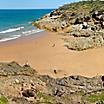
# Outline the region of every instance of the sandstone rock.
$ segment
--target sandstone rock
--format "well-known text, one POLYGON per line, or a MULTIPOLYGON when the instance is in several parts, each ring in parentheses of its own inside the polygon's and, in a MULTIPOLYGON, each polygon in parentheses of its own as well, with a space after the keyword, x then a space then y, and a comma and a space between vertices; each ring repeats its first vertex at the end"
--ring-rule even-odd
POLYGON ((16 78, 15 83, 19 84, 21 82, 17 79, 16 78))
POLYGON ((70 39, 69 41, 68 39, 69 46, 68 44, 67 48, 70 49, 80 51, 85 50, 90 48, 94 48, 99 47, 104 45, 104 42, 102 34, 104 34, 104 30, 103 32, 104 26, 104 9, 102 8, 104 5, 103 1, 98 1, 100 2, 94 1, 83 1, 83 2, 80 6, 80 2, 76 3, 68 4, 63 6, 58 9, 51 12, 50 15, 50 16, 45 17, 35 22, 37 27, 48 30, 53 32, 57 32, 61 34, 65 34, 69 33, 69 38, 72 34, 75 38, 74 40, 73 38, 69 44, 70 39), (92 36, 96 38, 94 39, 92 39, 92 36), (93 4, 94 3, 93 7, 91 4, 93 4), (79 7, 79 9, 77 8, 75 7, 79 7), (76 39, 76 37, 77 37, 79 38, 76 39), (81 38, 86 37, 83 39, 81 38), (98 35, 99 32, 99 37, 98 35), (50 18, 51 16, 51 20, 50 18), (64 21, 64 25, 63 23, 64 21), (102 6, 99 6, 100 5, 102 6))

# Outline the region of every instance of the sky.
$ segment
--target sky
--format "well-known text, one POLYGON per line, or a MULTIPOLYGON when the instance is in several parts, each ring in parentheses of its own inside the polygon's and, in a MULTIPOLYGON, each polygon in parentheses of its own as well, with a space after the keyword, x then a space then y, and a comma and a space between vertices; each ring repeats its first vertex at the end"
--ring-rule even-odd
POLYGON ((53 8, 51 9, 57 8, 62 5, 66 3, 77 1, 79 0, 0 0, 0 9, 40 9, 53 8))

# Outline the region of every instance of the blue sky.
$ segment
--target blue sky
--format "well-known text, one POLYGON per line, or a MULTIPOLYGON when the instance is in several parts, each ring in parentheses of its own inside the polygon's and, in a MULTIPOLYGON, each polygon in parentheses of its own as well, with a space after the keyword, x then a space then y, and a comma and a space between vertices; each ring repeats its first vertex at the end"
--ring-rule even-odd
POLYGON ((0 9, 32 9, 47 8, 57 8, 61 5, 65 4, 66 3, 77 1, 79 0, 0 0, 0 9))

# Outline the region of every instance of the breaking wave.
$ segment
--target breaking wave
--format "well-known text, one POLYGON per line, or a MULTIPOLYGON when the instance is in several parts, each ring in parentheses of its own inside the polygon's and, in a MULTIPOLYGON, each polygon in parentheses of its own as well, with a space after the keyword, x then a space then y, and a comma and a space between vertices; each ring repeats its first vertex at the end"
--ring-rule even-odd
POLYGON ((0 40, 0 42, 3 42, 16 39, 22 36, 20 35, 15 35, 14 37, 4 38, 0 40))
POLYGON ((17 28, 11 28, 0 32, 2 34, 13 32, 18 31, 22 29, 24 29, 24 27, 19 27, 17 28))

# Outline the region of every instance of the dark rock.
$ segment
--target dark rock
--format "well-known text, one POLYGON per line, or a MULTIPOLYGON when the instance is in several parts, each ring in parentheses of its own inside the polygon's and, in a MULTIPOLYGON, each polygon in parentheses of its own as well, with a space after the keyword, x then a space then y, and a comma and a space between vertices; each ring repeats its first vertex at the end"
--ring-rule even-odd
POLYGON ((97 29, 97 27, 91 27, 91 30, 96 31, 97 29))
POLYGON ((77 13, 72 13, 71 16, 75 16, 76 14, 77 13))
POLYGON ((30 65, 26 64, 22 67, 30 67, 30 65))
POLYGON ((101 77, 102 81, 104 81, 104 76, 101 77))
POLYGON ((77 18, 75 21, 74 25, 81 24, 83 24, 83 18, 77 18))
POLYGON ((54 28, 52 28, 52 31, 57 32, 57 30, 54 26, 54 28))
POLYGON ((90 16, 85 16, 84 19, 85 22, 87 22, 91 19, 90 16))
POLYGON ((54 90, 54 91, 53 95, 56 96, 61 97, 65 92, 62 91, 58 89, 54 90))
POLYGON ((33 90, 29 89, 25 90, 22 92, 22 94, 25 98, 26 97, 34 97, 34 95, 35 95, 33 90))
POLYGON ((75 80, 79 80, 79 77, 77 76, 71 76, 69 77, 75 80))
POLYGON ((88 27, 87 23, 85 21, 82 25, 82 29, 87 29, 88 27))

